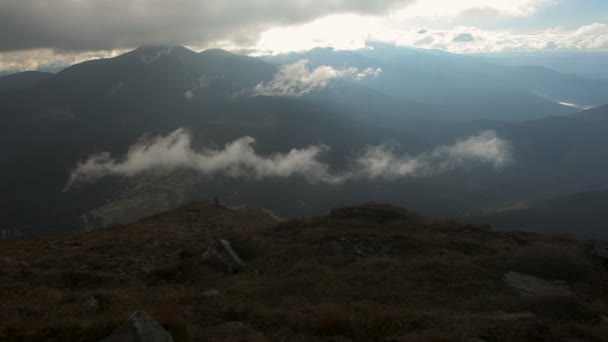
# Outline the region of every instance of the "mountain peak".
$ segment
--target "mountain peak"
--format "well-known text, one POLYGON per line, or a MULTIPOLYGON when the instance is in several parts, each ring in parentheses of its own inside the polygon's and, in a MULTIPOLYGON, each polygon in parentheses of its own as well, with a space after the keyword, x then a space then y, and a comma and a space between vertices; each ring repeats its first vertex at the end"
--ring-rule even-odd
POLYGON ((226 50, 225 50, 218 48, 210 48, 212 49, 207 49, 198 53, 201 55, 205 55, 222 56, 226 57, 231 56, 235 56, 235 54, 226 50))
POLYGON ((126 54, 127 55, 133 55, 140 56, 144 62, 149 62, 158 60, 164 56, 182 57, 187 56, 193 56, 197 53, 183 46, 175 45, 167 45, 155 44, 153 45, 144 45, 126 54))

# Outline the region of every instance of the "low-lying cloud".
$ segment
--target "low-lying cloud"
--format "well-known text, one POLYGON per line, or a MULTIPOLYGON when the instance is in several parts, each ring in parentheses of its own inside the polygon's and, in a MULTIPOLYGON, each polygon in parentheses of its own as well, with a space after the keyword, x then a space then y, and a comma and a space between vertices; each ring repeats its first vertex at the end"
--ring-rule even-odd
POLYGON ((277 153, 269 155, 260 155, 253 148, 255 138, 246 136, 227 144, 221 149, 204 148, 199 150, 193 149, 191 135, 187 130, 179 129, 166 136, 159 136, 152 138, 143 138, 130 147, 126 155, 118 160, 106 152, 93 155, 78 164, 72 172, 64 191, 86 183, 91 183, 109 176, 134 177, 150 171, 164 171, 168 172, 179 169, 190 169, 205 175, 219 175, 228 177, 261 179, 271 177, 285 178, 295 176, 303 177, 310 183, 336 184, 359 180, 391 179, 409 177, 425 177, 452 170, 483 165, 489 165, 495 168, 501 168, 512 162, 510 144, 496 135, 494 131, 485 131, 475 136, 459 141, 452 145, 438 147, 430 151, 416 155, 398 155, 394 149, 384 145, 370 147, 354 160, 353 165, 345 171, 333 174, 329 165, 320 159, 331 148, 324 145, 315 145, 300 149, 293 149, 287 153, 277 153))
POLYGON ((319 66, 314 69, 309 68, 310 60, 303 59, 292 64, 288 64, 282 65, 274 76, 272 80, 266 83, 262 82, 257 85, 251 92, 252 95, 281 96, 298 97, 327 87, 332 81, 343 78, 352 78, 358 80, 372 76, 377 76, 382 73, 382 68, 369 68, 362 70, 352 67, 341 69, 337 69, 327 65, 319 66))
POLYGON ((180 169, 192 169, 204 174, 221 174, 232 177, 252 177, 256 178, 302 176, 311 182, 319 182, 332 183, 336 181, 328 170, 328 166, 318 160, 319 156, 328 149, 324 146, 313 146, 303 149, 293 149, 288 153, 284 154, 278 153, 268 156, 260 156, 253 150, 254 138, 246 136, 225 145, 223 149, 217 150, 206 148, 196 152, 192 147, 192 141, 190 133, 183 129, 179 129, 166 136, 159 136, 149 139, 143 138, 130 147, 125 157, 118 160, 106 152, 93 155, 83 162, 79 163, 76 169, 72 171, 66 190, 75 185, 96 181, 107 176, 114 176, 133 177, 152 170, 169 171, 180 169))
POLYGON ((508 142, 498 137, 494 131, 483 131, 477 135, 448 146, 440 146, 428 152, 412 156, 408 155, 397 155, 394 148, 386 145, 382 145, 368 148, 365 153, 356 160, 358 167, 358 176, 372 179, 379 178, 391 179, 412 176, 430 176, 451 170, 462 168, 469 168, 483 164, 489 165, 495 168, 501 168, 512 162, 511 147, 508 142))

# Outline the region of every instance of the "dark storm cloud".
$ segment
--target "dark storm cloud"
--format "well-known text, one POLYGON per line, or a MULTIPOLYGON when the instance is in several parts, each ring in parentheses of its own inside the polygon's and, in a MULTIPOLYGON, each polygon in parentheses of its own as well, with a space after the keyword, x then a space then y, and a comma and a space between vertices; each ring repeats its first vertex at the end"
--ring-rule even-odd
POLYGON ((155 43, 190 44, 194 45, 222 39, 240 42, 253 42, 261 31, 275 25, 286 25, 304 22, 330 14, 344 13, 381 14, 411 2, 411 0, 296 0, 292 1, 278 0, 261 0, 257 1, 235 0, 75 0, 1 0, 0 5, 0 52, 38 48, 53 48, 59 50, 101 50, 155 43))

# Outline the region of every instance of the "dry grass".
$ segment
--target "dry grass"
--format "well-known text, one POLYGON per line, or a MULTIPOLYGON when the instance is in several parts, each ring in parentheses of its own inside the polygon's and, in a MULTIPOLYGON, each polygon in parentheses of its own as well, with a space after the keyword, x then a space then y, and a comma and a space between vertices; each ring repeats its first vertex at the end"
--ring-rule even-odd
POLYGON ((175 341, 466 341, 471 338, 482 338, 487 341, 547 341, 573 339, 596 341, 608 340, 608 332, 597 324, 598 314, 608 314, 608 282, 605 271, 584 257, 582 244, 570 239, 533 234, 495 231, 487 227, 440 221, 427 221, 412 213, 394 207, 368 206, 335 212, 328 216, 277 223, 263 213, 252 210, 234 212, 204 204, 197 204, 139 221, 133 224, 78 236, 34 241, 0 242, 0 341, 97 341, 124 322, 134 310, 145 309, 173 334, 175 341), (576 293, 573 299, 522 299, 502 282, 502 274, 511 270, 569 282, 576 293), (245 271, 236 275, 227 275, 202 262, 199 256, 209 240, 227 238, 247 264, 245 271), (535 312, 537 319, 504 321, 493 318, 499 312, 535 312), (228 321, 243 321, 246 329, 234 335, 217 332, 217 327, 228 321), (86 309, 84 302, 92 296, 100 303, 96 310, 86 309), (204 292, 217 289, 220 295, 210 296, 204 292))

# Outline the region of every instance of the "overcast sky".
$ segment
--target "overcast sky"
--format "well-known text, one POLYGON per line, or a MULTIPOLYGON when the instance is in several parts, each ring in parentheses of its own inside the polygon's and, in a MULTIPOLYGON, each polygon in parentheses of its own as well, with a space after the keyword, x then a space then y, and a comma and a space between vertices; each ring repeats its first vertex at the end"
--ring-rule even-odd
POLYGON ((364 47, 367 40, 389 41, 398 45, 441 49, 456 53, 471 53, 539 50, 595 50, 608 49, 608 0, 288 0, 52 0, 0 0, 0 70, 20 70, 45 68, 113 55, 144 44, 164 44, 185 45, 197 50, 209 47, 220 47, 260 54, 273 54, 325 46, 341 49, 356 49, 364 47))

